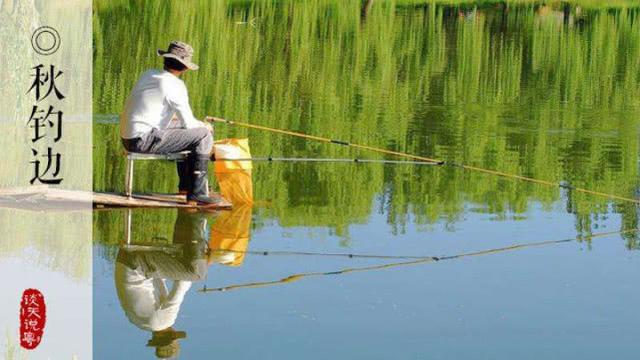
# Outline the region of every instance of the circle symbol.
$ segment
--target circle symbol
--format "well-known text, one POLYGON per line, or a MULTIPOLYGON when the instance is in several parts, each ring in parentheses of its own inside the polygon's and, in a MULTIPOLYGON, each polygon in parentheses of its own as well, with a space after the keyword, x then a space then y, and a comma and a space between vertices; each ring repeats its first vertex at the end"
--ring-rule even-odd
POLYGON ((38 54, 43 55, 50 55, 54 53, 59 49, 61 41, 60 36, 56 29, 49 26, 42 26, 35 30, 31 37, 31 41, 32 47, 38 54))

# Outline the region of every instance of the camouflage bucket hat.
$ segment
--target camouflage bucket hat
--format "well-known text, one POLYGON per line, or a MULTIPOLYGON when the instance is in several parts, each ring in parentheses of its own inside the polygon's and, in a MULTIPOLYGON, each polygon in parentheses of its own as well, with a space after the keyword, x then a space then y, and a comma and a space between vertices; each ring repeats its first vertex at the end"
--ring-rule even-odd
POLYGON ((172 41, 166 51, 159 49, 157 51, 158 56, 176 59, 184 65, 189 69, 196 70, 200 67, 192 62, 193 49, 190 45, 180 41, 172 41))

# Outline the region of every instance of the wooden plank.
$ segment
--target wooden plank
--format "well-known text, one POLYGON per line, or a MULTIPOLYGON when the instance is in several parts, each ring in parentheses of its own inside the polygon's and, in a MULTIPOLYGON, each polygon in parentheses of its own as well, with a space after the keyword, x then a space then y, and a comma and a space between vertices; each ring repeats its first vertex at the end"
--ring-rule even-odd
POLYGON ((169 201, 173 202, 186 203, 186 195, 182 194, 168 194, 152 193, 147 194, 133 194, 135 196, 142 199, 158 201, 169 201))
MULTIPOLYGON (((68 190, 63 189, 35 187, 32 189, 26 188, 3 189, 0 193, 0 207, 27 209, 31 208, 41 210, 49 208, 72 208, 79 209, 90 202, 94 207, 105 208, 115 207, 144 208, 205 208, 201 206, 187 204, 185 195, 173 194, 135 194, 129 199, 124 194, 68 190)), ((219 205, 205 207, 211 209, 231 209, 231 203, 218 194, 213 193, 209 196, 221 200, 219 205)))
POLYGON ((163 208, 170 207, 194 207, 189 205, 185 202, 177 201, 169 198, 163 200, 163 199, 151 197, 146 197, 140 194, 134 194, 130 199, 121 194, 109 193, 94 193, 93 199, 93 203, 107 206, 138 207, 159 207, 163 208))
POLYGON ((29 194, 42 193, 48 191, 49 187, 45 185, 33 185, 35 186, 22 187, 0 188, 0 197, 9 196, 19 196, 29 194))
MULTIPOLYGON (((166 208, 202 208, 202 206, 188 204, 184 195, 170 194, 134 194, 130 199, 121 194, 109 193, 93 193, 93 204, 98 205, 118 207, 143 207, 166 208)), ((220 204, 215 206, 208 206, 205 208, 222 209, 231 209, 231 203, 217 194, 211 194, 211 197, 220 199, 220 204)))
POLYGON ((8 201, 0 200, 0 209, 6 209, 23 210, 41 212, 39 211, 56 212, 81 211, 89 211, 91 208, 84 204, 76 202, 52 201, 8 201))

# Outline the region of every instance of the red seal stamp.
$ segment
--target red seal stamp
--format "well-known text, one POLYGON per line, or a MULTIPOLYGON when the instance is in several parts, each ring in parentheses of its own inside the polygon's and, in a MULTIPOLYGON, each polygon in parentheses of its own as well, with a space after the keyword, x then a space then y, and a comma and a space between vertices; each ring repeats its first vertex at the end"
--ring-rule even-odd
POLYGON ((23 293, 20 305, 20 346, 28 350, 35 349, 40 343, 43 336, 46 319, 46 308, 43 294, 38 289, 26 289, 23 293))

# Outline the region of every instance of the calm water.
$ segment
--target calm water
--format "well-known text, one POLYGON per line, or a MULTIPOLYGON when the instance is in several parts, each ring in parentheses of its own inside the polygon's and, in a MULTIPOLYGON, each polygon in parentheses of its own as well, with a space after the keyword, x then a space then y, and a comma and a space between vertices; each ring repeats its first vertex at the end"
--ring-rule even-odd
MULTIPOLYGON (((255 206, 217 214, 189 213, 172 210, 134 210, 128 223, 125 211, 98 211, 94 215, 95 358, 155 358, 152 335, 134 314, 143 311, 145 294, 123 290, 135 267, 167 280, 170 302, 161 320, 187 336, 160 351, 179 352, 182 359, 234 356, 238 358, 584 358, 636 358, 640 349, 638 301, 640 294, 635 275, 640 269, 638 233, 630 232, 589 240, 590 234, 636 229, 639 215, 636 205, 447 167, 365 164, 254 163, 253 178, 255 206), (443 260, 404 264, 414 259, 308 255, 308 253, 372 254, 386 256, 437 256, 443 260), (119 247, 129 227, 132 244, 166 247, 163 253, 142 246, 129 251, 119 247), (581 239, 540 245, 545 240, 581 239), (522 248, 503 249, 513 244, 530 244, 522 248)), ((116 118, 133 83, 144 69, 160 66, 154 51, 176 37, 193 44, 201 70, 185 75, 195 116, 213 115, 464 163, 630 197, 637 196, 640 111, 640 9, 482 5, 441 6, 417 1, 377 2, 363 10, 358 1, 229 1, 177 3, 98 1, 94 11, 95 66, 94 71, 94 180, 97 190, 122 191, 124 172, 116 118)), ((215 137, 249 137, 253 156, 351 157, 378 158, 374 153, 218 125, 215 137)), ((139 164, 135 185, 138 191, 174 192, 178 182, 171 165, 139 164)))

